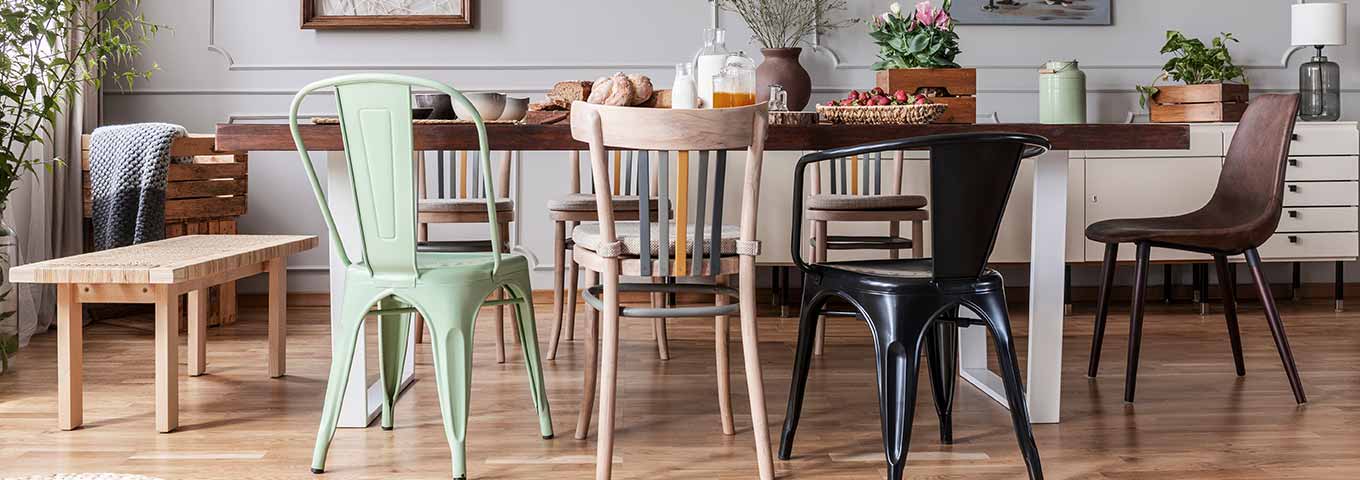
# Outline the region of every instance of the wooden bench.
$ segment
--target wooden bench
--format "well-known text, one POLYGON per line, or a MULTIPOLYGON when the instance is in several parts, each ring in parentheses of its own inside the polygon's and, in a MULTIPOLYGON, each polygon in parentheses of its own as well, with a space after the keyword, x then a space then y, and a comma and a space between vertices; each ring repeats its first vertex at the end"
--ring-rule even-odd
POLYGON ((316 236, 232 235, 192 235, 19 266, 11 270, 12 282, 57 284, 58 295, 58 405, 59 427, 67 431, 82 425, 83 384, 82 371, 82 303, 142 303, 155 305, 155 377, 156 423, 159 432, 170 432, 178 426, 178 359, 180 294, 188 294, 189 339, 188 358, 189 376, 201 375, 205 370, 208 288, 261 273, 269 273, 268 326, 268 370, 271 378, 285 375, 285 354, 286 256, 316 247, 316 236))

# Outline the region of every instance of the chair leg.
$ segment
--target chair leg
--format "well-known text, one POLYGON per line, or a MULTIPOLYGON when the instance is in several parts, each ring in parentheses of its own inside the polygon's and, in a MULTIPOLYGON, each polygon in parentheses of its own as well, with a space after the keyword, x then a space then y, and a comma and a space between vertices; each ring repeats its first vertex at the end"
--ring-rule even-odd
POLYGON ((515 306, 515 316, 518 327, 518 332, 526 369, 530 384, 531 397, 539 417, 541 436, 545 439, 551 439, 554 435, 546 387, 543 377, 533 305, 531 284, 527 271, 513 280, 506 287, 510 289, 511 297, 519 301, 515 306))
MULTIPOLYGON (((452 460, 452 475, 455 480, 465 480, 467 475, 466 436, 470 390, 473 342, 472 329, 473 318, 449 318, 447 322, 432 325, 432 347, 440 408, 443 419, 445 433, 450 447, 452 460)), ((458 315, 463 312, 444 312, 450 315, 458 315)), ((477 309, 470 309, 475 318, 477 309)))
POLYGON ((821 301, 813 303, 816 293, 805 275, 802 301, 800 307, 800 317, 790 390, 778 457, 782 460, 790 460, 795 436, 801 413, 813 352, 818 314, 825 302, 821 301))
MULTIPOLYGON (((504 336, 504 309, 502 305, 495 306, 494 323, 494 334, 496 346, 496 363, 503 364, 506 360, 506 354, 504 336)), ((494 297, 498 300, 504 300, 504 290, 497 289, 494 297)))
POLYGON ((927 332, 928 337, 926 343, 932 391, 939 420, 941 444, 952 444, 952 404, 954 399, 958 372, 958 327, 952 323, 936 322, 927 332))
MULTIPOLYGON (((1019 447, 1027 465, 1028 475, 1031 480, 1041 480, 1043 476, 1040 456, 1033 435, 1026 402, 1026 393, 1022 382, 1009 320, 1006 301, 1003 291, 977 297, 972 303, 977 307, 976 311, 986 322, 993 337, 998 362, 1002 370, 1002 378, 1019 447)), ((1146 261, 1142 261, 1138 270, 1146 272, 1146 261)), ((1140 252, 1147 253, 1146 245, 1140 247, 1140 252)))
POLYGON ((924 243, 926 238, 924 234, 924 221, 918 220, 912 222, 913 258, 924 258, 924 243))
MULTIPOLYGON (((900 227, 900 222, 893 221, 888 222, 889 230, 888 236, 894 239, 901 236, 900 227)), ((900 259, 900 249, 891 249, 889 252, 889 259, 900 259)), ((916 238, 912 238, 913 242, 915 242, 916 238)))
POLYGON ((1137 246, 1137 257, 1130 320, 1130 332, 1125 384, 1125 402, 1134 403, 1137 373, 1141 341, 1141 334, 1146 292, 1146 286, 1150 260, 1150 244, 1140 242, 1137 246))
MULTIPOLYGON (((420 344, 425 342, 425 336, 426 330, 424 318, 418 313, 414 315, 413 328, 415 332, 415 343, 420 344)), ((429 223, 420 223, 418 227, 417 238, 417 242, 428 242, 429 223)))
POLYGON ((570 255, 568 258, 568 279, 567 300, 564 306, 566 310, 565 328, 565 340, 570 341, 574 340, 575 321, 577 312, 579 266, 570 255))
POLYGON ((913 423, 920 354, 917 339, 921 333, 895 321, 898 316, 888 311, 870 312, 867 320, 881 328, 875 328, 876 371, 878 375, 879 397, 882 435, 887 463, 887 480, 900 480, 904 473, 913 423))
POLYGON ((1222 291, 1224 311, 1235 368, 1238 376, 1245 376, 1245 371, 1241 341, 1236 310, 1235 285, 1232 281, 1232 276, 1227 259, 1224 255, 1214 255, 1220 287, 1222 291))
POLYGON ((1094 330, 1089 358, 1089 362, 1087 376, 1093 378, 1097 376, 1107 318, 1109 310, 1111 293, 1114 287, 1113 283, 1117 262, 1119 244, 1115 243, 1106 244, 1097 303, 1097 309, 1094 320, 1094 330))
MULTIPOLYGON (((828 229, 827 222, 821 221, 813 221, 813 228, 814 242, 813 262, 825 262, 827 259, 827 241, 828 229)), ((824 353, 825 331, 828 318, 825 316, 820 316, 817 321, 816 334, 814 346, 814 354, 820 356, 824 353)))
MULTIPOLYGON (((586 356, 583 371, 583 384, 582 395, 574 438, 581 441, 587 437, 589 426, 593 412, 596 393, 599 362, 600 358, 599 345, 599 314, 593 307, 586 305, 587 336, 586 341, 586 356)), ((598 283, 599 273, 587 269, 586 278, 586 285, 592 286, 598 283)))
MULTIPOLYGON (((381 427, 385 430, 391 430, 394 425, 393 409, 399 390, 405 363, 407 340, 412 323, 403 315, 381 315, 379 319, 379 344, 380 374, 384 389, 383 404, 381 415, 381 427)), ((380 302, 380 309, 400 308, 402 304, 394 299, 389 298, 380 302)))
POLYGON ((1268 323, 1292 390, 1297 403, 1302 404, 1307 403, 1306 395, 1288 342, 1283 323, 1266 280, 1261 270, 1259 254, 1253 247, 1245 252, 1246 259, 1266 313, 1268 323))
POLYGON ((324 472, 327 453, 334 434, 349 377, 358 335, 362 333, 363 321, 368 305, 362 305, 358 292, 347 292, 342 309, 342 325, 333 332, 332 359, 322 412, 311 464, 311 472, 317 474, 324 472))
POLYGON ((564 318, 565 294, 564 289, 566 252, 565 248, 565 221, 555 221, 554 246, 553 323, 547 359, 555 361, 564 318))
MULTIPOLYGON (((724 435, 735 435, 731 401, 730 386, 729 351, 729 333, 730 327, 729 316, 725 315, 715 316, 714 331, 716 372, 718 388, 718 401, 722 431, 724 435)), ((718 293, 715 297, 715 304, 721 306, 730 304, 730 296, 718 293)), ((727 277, 719 277, 718 285, 727 285, 727 277)))
MULTIPOLYGON (((668 340, 667 323, 667 318, 653 318, 653 326, 654 336, 657 343, 658 359, 665 361, 670 360, 668 340)), ((664 293, 650 293, 651 307, 658 308, 664 305, 664 293)))
POLYGON ((744 365, 746 377, 759 474, 760 480, 774 480, 773 462, 764 393, 762 368, 759 358, 756 275, 755 256, 741 256, 738 276, 742 342, 744 365))
POLYGON ((596 480, 609 480, 612 475, 612 464, 614 445, 615 412, 617 387, 620 300, 619 295, 619 269, 617 260, 610 259, 601 273, 604 285, 601 319, 602 348, 600 375, 600 410, 598 418, 596 473, 596 480))

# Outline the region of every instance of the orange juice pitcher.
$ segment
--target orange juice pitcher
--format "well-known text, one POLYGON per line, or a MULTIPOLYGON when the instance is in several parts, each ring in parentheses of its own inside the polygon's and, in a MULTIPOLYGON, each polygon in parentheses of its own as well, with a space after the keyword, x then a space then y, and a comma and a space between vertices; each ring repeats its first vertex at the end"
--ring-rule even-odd
POLYGON ((713 108, 723 108, 745 106, 755 104, 756 97, 755 90, 755 61, 741 53, 729 56, 722 70, 713 79, 713 108))

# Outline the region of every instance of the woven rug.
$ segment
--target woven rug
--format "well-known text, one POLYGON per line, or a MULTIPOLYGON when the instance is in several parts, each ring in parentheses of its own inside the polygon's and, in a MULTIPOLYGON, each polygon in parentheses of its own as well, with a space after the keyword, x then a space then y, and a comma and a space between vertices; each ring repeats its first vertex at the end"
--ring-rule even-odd
POLYGON ((161 480, 153 477, 142 476, 138 475, 125 475, 125 473, 57 473, 57 475, 38 475, 23 477, 6 477, 0 480, 161 480))

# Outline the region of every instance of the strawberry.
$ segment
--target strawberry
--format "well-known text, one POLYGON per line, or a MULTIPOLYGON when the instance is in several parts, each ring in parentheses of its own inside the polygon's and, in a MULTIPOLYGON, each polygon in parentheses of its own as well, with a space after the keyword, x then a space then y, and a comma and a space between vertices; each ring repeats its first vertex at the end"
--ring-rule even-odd
POLYGON ((878 87, 874 87, 870 92, 872 95, 877 96, 881 96, 885 95, 885 92, 880 88, 878 87))
POLYGON ((860 96, 860 92, 856 90, 851 90, 848 95, 847 99, 853 100, 857 100, 860 96))
POLYGON ((909 100, 909 96, 907 94, 904 90, 899 90, 894 93, 894 99, 898 102, 906 102, 909 100))

